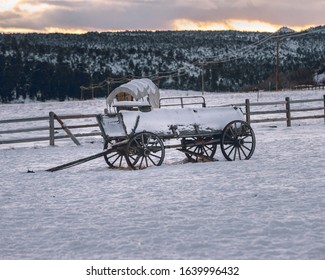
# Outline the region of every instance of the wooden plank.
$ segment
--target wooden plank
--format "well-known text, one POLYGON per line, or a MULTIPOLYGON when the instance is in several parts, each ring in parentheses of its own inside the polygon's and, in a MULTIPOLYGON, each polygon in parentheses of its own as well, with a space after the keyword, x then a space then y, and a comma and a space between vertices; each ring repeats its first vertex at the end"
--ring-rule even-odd
POLYGON ((0 134, 4 134, 19 133, 27 132, 42 131, 48 130, 50 128, 47 126, 42 127, 30 128, 22 129, 10 130, 4 131, 0 131, 0 134))
POLYGON ((258 115, 271 114, 286 113, 286 110, 276 110, 272 111, 260 111, 250 112, 251 115, 258 115))
MULTIPOLYGON (((74 136, 79 138, 83 137, 96 136, 101 136, 101 133, 99 132, 95 132, 91 133, 82 133, 74 134, 74 136)), ((57 135, 54 137, 57 141, 57 139, 66 139, 71 137, 67 135, 57 135)))
POLYGON ((260 106, 275 105, 284 105, 287 103, 284 101, 277 101, 275 102, 260 102, 250 103, 251 106, 260 106))
POLYGON ((322 110, 325 108, 323 107, 317 107, 313 108, 299 109, 291 109, 291 112, 302 112, 313 111, 317 111, 322 110))
POLYGON ((88 124, 84 125, 71 125, 65 126, 69 129, 85 128, 96 127, 98 128, 100 126, 97 124, 88 124))
POLYGON ((322 99, 308 99, 304 100, 290 100, 290 103, 301 103, 316 102, 320 102, 324 100, 322 99))
POLYGON ((325 115, 314 115, 312 116, 307 116, 295 117, 291 117, 292 120, 298 120, 309 119, 313 119, 324 118, 325 116, 325 115))
POLYGON ((11 144, 18 143, 33 142, 44 141, 48 141, 49 139, 49 137, 35 137, 31 138, 16 139, 10 140, 0 140, 0 144, 11 144))
POLYGON ((285 121, 288 119, 286 118, 270 118, 266 119, 252 120, 251 119, 251 123, 255 123, 270 122, 285 121))
POLYGON ((0 124, 11 123, 22 122, 39 121, 47 120, 50 118, 46 117, 35 117, 31 118, 26 118, 14 119, 10 119, 0 120, 0 124))
POLYGON ((62 120, 65 119, 71 119, 86 118, 96 118, 96 114, 79 114, 77 115, 60 115, 60 119, 62 120))
POLYGON ((81 145, 79 141, 77 139, 65 125, 63 121, 55 114, 54 113, 54 118, 58 121, 64 130, 69 136, 76 145, 81 145))
MULTIPOLYGON (((96 136, 101 136, 101 132, 93 132, 89 133, 79 133, 73 135, 76 137, 81 137, 96 136)), ((67 136, 66 138, 68 138, 67 136)))

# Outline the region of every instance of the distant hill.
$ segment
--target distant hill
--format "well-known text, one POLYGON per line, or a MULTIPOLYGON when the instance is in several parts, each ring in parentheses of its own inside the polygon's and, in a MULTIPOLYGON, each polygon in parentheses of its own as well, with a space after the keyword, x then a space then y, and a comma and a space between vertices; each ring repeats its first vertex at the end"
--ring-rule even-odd
POLYGON ((299 84, 313 83, 315 72, 325 64, 325 26, 320 26, 301 33, 282 27, 279 33, 224 31, 151 31, 89 33, 81 35, 63 34, 0 34, 0 96, 2 102, 8 102, 14 99, 27 96, 41 100, 52 99, 80 98, 81 86, 85 86, 84 90, 86 95, 86 88, 94 84, 96 96, 104 95, 118 85, 116 79, 139 77, 151 77, 162 88, 168 88, 188 90, 200 90, 202 86, 202 68, 204 72, 204 87, 206 91, 245 91, 257 88, 271 90, 275 88, 276 36, 279 36, 279 70, 280 88, 289 88, 299 84), (105 80, 109 78, 110 84, 105 80))
POLYGON ((292 29, 287 27, 284 27, 280 28, 277 32, 277 33, 282 34, 290 33, 294 33, 296 32, 292 29))

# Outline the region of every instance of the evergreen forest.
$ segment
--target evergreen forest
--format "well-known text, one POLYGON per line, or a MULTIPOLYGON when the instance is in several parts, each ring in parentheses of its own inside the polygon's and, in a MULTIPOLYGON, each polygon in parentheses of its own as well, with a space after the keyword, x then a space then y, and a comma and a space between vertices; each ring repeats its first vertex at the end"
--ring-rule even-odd
POLYGON ((225 31, 153 31, 93 32, 78 35, 54 33, 50 34, 0 34, 0 102, 5 103, 28 98, 42 101, 55 99, 60 100, 86 98, 92 95, 100 97, 129 79, 147 77, 152 79, 161 89, 201 90, 203 82, 205 92, 226 92, 260 90, 274 90, 276 65, 278 69, 279 89, 293 88, 298 85, 316 84, 315 75, 323 75, 325 68, 325 26, 320 26, 300 33, 284 28, 276 33, 225 31))

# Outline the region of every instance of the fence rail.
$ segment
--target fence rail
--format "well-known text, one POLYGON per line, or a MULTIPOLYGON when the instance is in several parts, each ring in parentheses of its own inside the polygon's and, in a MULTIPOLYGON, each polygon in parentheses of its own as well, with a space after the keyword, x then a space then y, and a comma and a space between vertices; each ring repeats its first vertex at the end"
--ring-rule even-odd
MULTIPOLYGON (((50 145, 55 145, 55 140, 69 138, 77 145, 80 145, 78 138, 101 135, 97 122, 95 119, 96 115, 92 114, 64 115, 58 116, 54 112, 50 112, 48 117, 38 117, 0 120, 0 144, 9 144, 29 142, 48 141, 50 145), (67 125, 63 120, 73 120, 78 121, 83 120, 83 124, 80 123, 67 125), (7 129, 3 129, 1 125, 15 125, 7 129), (22 123, 25 126, 21 128, 17 128, 16 124, 22 123), (12 136, 11 139, 3 139, 2 136, 8 136, 12 136), (64 131, 63 135, 58 135, 60 131, 64 131), (39 131, 43 135, 36 135, 39 131), (41 123, 43 121, 42 125, 34 125, 41 123), (20 134, 19 138, 14 136, 20 134)), ((319 119, 323 118, 325 124, 325 94, 322 98, 318 99, 296 100, 292 100, 287 96, 284 101, 268 102, 252 102, 248 99, 243 103, 232 105, 244 108, 244 114, 248 123, 276 122, 285 121, 287 126, 291 126, 292 121, 307 119, 319 119), (315 105, 302 107, 302 105, 306 103, 315 105), (295 107, 297 103, 300 107, 295 107), (310 112, 315 112, 311 116, 310 112)))

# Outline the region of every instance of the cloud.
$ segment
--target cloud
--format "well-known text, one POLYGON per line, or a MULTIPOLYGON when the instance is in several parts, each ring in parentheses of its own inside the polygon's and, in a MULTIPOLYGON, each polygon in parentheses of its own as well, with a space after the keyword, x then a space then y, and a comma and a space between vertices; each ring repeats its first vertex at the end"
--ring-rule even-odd
POLYGON ((125 30, 159 30, 174 29, 181 20, 186 20, 193 26, 210 26, 215 28, 229 26, 236 26, 236 21, 253 28, 254 24, 259 23, 266 28, 270 26, 291 26, 320 25, 324 24, 323 14, 324 8, 324 0, 307 1, 303 0, 274 0, 270 1, 262 0, 171 0, 89 0, 57 0, 0 0, 0 30, 7 30, 22 29, 48 32, 48 30, 67 30, 79 32, 84 31, 125 30))

